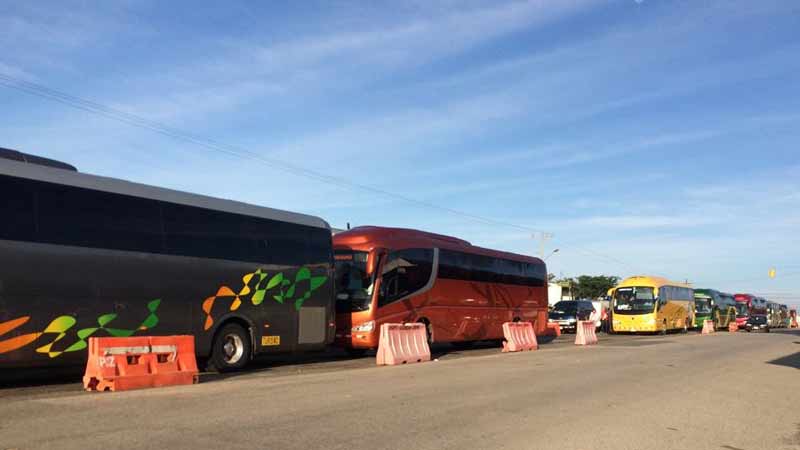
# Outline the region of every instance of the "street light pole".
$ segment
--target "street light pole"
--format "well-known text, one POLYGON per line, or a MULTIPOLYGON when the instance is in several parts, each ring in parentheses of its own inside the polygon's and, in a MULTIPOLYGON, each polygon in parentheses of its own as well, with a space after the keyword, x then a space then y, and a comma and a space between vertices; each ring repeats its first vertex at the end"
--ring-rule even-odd
POLYGON ((558 250, 560 249, 556 248, 549 254, 545 257, 544 256, 543 261, 545 261, 554 254, 560 251, 558 250))

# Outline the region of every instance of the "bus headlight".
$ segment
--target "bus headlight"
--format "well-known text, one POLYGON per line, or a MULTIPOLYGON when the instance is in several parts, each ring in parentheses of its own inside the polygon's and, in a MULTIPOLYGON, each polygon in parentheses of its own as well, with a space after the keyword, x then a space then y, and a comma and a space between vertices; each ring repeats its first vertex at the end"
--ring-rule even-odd
POLYGON ((371 320, 363 323, 354 327, 353 326, 351 332, 370 332, 374 330, 375 326, 375 322, 371 320))

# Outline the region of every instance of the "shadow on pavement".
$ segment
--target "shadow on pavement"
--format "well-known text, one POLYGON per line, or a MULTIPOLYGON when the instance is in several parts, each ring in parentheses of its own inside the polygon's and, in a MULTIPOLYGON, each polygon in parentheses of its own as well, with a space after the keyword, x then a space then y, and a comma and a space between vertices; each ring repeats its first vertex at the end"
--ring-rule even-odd
POLYGON ((81 385, 85 367, 79 366, 65 366, 67 367, 24 369, 17 369, 10 372, 0 374, 0 396, 2 396, 2 390, 9 388, 23 388, 38 387, 52 385, 63 385, 74 384, 81 385))
POLYGON ((768 362, 768 364, 779 365, 793 368, 800 369, 800 352, 795 352, 797 353, 780 358, 768 362))
MULTIPOLYGON (((201 370, 201 383, 214 382, 236 377, 252 375, 290 366, 296 366, 298 373, 311 365, 344 364, 342 368, 369 367, 374 364, 375 352, 371 351, 362 356, 353 356, 338 348, 331 348, 321 352, 259 356, 243 372, 221 373, 213 371, 202 371, 206 366, 206 362, 198 359, 198 366, 201 370)), ((0 397, 3 389, 38 387, 42 386, 75 384, 80 387, 84 370, 84 366, 71 366, 67 367, 15 370, 9 374, 0 374, 0 397)), ((432 359, 467 356, 474 351, 479 355, 482 351, 502 348, 501 341, 480 341, 463 345, 435 344, 430 351, 432 359)), ((538 336, 539 345, 551 344, 556 338, 552 336, 538 336)))

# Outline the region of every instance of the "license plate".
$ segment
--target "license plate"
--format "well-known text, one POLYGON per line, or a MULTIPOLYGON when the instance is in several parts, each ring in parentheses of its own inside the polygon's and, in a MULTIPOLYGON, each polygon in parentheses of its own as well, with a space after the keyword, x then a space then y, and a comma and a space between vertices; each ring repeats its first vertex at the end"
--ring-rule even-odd
POLYGON ((278 335, 274 336, 262 336, 261 345, 264 346, 279 346, 280 344, 280 337, 281 336, 278 335))

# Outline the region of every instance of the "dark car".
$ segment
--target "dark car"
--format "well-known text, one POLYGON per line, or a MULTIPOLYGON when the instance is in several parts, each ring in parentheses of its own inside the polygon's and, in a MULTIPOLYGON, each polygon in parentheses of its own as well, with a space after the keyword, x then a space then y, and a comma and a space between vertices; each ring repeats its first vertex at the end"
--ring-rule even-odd
POLYGON ((749 332, 752 331, 758 331, 769 332, 770 330, 767 317, 766 315, 751 315, 747 320, 745 324, 745 330, 749 332))
POLYGON ((594 310, 592 301, 572 300, 560 301, 555 304, 549 314, 548 322, 559 324, 561 331, 567 331, 576 332, 577 320, 588 320, 594 310))

